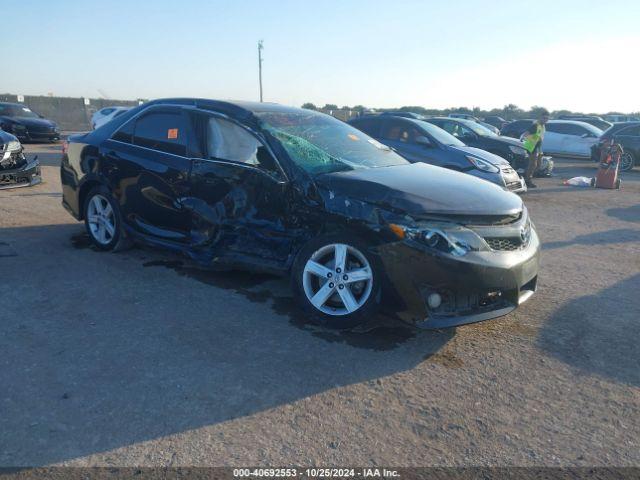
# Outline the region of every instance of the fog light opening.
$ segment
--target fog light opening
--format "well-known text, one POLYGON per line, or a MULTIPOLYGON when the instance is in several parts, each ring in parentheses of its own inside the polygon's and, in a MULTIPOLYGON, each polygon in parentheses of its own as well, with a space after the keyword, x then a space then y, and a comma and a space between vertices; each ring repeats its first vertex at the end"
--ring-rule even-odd
POLYGON ((442 301, 442 297, 437 293, 433 293, 428 296, 427 301, 429 308, 434 309, 436 309, 441 305, 442 301))
POLYGON ((487 306, 494 303, 499 300, 502 295, 502 291, 495 291, 491 292, 488 292, 484 298, 481 298, 479 302, 480 306, 486 307, 487 306))

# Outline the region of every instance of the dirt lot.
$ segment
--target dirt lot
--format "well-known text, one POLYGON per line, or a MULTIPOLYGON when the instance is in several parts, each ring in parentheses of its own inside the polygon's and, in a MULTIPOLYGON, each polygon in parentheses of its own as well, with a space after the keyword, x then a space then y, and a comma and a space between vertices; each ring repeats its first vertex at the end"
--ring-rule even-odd
POLYGON ((87 247, 82 228, 61 207, 57 146, 30 146, 43 159, 45 183, 33 188, 0 192, 0 302, 0 466, 59 464, 88 465, 505 465, 640 465, 640 170, 625 175, 622 192, 561 187, 563 177, 595 174, 595 166, 587 161, 559 160, 556 178, 539 180, 541 188, 524 196, 544 243, 540 291, 515 313, 494 321, 437 332, 417 331, 389 323, 366 333, 335 333, 311 327, 300 317, 290 299, 285 281, 267 276, 199 271, 176 257, 143 248, 120 253, 99 253, 87 247))

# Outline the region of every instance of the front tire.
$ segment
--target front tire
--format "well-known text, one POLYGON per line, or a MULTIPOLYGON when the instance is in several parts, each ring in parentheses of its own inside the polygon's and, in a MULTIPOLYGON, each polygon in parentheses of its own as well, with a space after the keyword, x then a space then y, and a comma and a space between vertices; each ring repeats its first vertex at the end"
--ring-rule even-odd
POLYGON ((342 329, 351 328, 361 324, 373 316, 379 308, 381 272, 376 257, 369 252, 365 243, 347 234, 322 237, 310 241, 299 253, 292 269, 292 285, 295 297, 312 322, 331 328, 342 329))
POLYGON ((84 206, 84 215, 85 227, 91 241, 98 249, 106 251, 115 250, 119 249, 125 241, 122 229, 122 222, 118 204, 117 203, 107 188, 102 185, 91 190, 86 198, 84 206))

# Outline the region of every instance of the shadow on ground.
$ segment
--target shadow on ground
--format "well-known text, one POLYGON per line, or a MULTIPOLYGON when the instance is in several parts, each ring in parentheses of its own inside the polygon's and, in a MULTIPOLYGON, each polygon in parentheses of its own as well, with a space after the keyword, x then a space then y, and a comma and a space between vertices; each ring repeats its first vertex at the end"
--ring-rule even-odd
POLYGON ((606 210, 606 214, 610 216, 624 221, 640 223, 640 204, 627 207, 623 207, 613 208, 606 210))
POLYGON ((640 356, 640 322, 638 321, 637 296, 640 289, 640 273, 616 284, 593 295, 587 295, 571 301, 558 309, 544 326, 538 338, 539 347, 566 363, 588 374, 598 374, 608 378, 635 386, 640 386, 640 368, 638 368, 640 356))
POLYGON ((637 242, 639 233, 638 230, 630 229, 617 229, 615 230, 609 230, 577 236, 571 240, 551 242, 545 242, 543 245, 543 250, 547 250, 571 246, 574 245, 591 245, 603 244, 601 245, 611 244, 637 242))
POLYGON ((16 256, 0 258, 0 265, 8 285, 21 285, 2 294, 3 304, 21 306, 0 311, 0 405, 0 465, 39 465, 59 462, 250 415, 346 385, 371 381, 412 368, 435 354, 455 335, 455 329, 441 332, 417 331, 376 318, 363 332, 333 332, 309 325, 292 304, 281 279, 238 272, 212 272, 196 269, 177 258, 137 249, 116 254, 91 251, 87 246, 80 224, 0 229, 0 241, 17 252, 16 256))

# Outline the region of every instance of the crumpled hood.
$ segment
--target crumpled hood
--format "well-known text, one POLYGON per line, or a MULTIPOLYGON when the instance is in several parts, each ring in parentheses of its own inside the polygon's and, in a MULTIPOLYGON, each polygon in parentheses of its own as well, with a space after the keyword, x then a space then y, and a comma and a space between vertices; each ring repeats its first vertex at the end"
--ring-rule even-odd
POLYGON ((478 148, 466 146, 449 146, 448 148, 462 153, 467 155, 471 155, 477 157, 490 163, 497 166, 504 166, 509 165, 509 162, 505 159, 499 156, 478 148))
MULTIPOLYGON (((505 191, 498 186, 487 181, 462 173, 422 163, 415 163, 406 165, 356 170, 319 175, 315 180, 328 206, 333 200, 344 201, 351 199, 376 205, 381 208, 404 213, 417 217, 430 214, 443 215, 449 214, 462 215, 510 215, 518 213, 522 210, 522 200, 515 194, 505 191)), ((348 213, 348 204, 343 209, 348 213)))

